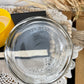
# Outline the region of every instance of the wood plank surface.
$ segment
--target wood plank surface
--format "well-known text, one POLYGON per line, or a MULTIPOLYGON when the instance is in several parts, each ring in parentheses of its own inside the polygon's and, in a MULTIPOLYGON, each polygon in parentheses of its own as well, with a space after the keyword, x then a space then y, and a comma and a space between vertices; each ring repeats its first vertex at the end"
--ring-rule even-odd
MULTIPOLYGON (((77 59, 76 58, 76 62, 75 75, 75 84, 84 84, 84 48, 83 50, 79 52, 79 55, 77 59)), ((77 30, 84 30, 84 12, 78 19, 76 22, 76 26, 77 30)), ((63 14, 64 14, 69 18, 67 19, 71 19, 73 15, 72 13, 68 12, 63 12, 63 14)))
MULTIPOLYGON (((79 52, 79 55, 77 59, 76 60, 76 68, 75 71, 76 69, 75 74, 75 84, 84 84, 84 48, 83 50, 79 52)), ((76 28, 79 30, 84 30, 84 17, 82 16, 81 18, 80 16, 76 23, 76 28)))

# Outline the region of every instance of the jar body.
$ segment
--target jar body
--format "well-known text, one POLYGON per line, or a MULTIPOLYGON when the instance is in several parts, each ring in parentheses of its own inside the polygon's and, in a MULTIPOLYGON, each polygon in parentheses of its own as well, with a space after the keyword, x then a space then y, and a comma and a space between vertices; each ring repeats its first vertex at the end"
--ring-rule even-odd
POLYGON ((25 83, 51 83, 55 81, 61 77, 62 77, 64 73, 65 73, 69 66, 71 60, 72 54, 72 43, 70 38, 68 34, 64 28, 59 24, 47 18, 43 17, 30 17, 32 18, 28 18, 22 21, 15 26, 11 32, 8 39, 6 43, 5 54, 6 62, 7 62, 9 66, 11 71, 15 74, 15 76, 21 80, 25 83))

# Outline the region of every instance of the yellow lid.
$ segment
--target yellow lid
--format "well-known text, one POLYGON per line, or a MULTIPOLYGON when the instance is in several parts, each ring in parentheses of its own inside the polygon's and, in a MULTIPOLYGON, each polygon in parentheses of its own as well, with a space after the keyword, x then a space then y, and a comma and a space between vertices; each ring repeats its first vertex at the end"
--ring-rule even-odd
POLYGON ((11 18, 11 16, 9 12, 7 10, 0 8, 0 47, 4 46, 5 44, 5 42, 11 30, 14 26, 14 24, 11 18))

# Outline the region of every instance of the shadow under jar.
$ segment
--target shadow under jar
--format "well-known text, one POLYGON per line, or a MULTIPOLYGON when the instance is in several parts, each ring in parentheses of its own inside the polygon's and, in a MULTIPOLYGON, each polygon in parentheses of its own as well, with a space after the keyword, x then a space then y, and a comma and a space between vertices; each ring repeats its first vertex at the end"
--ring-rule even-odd
POLYGON ((9 68, 13 74, 14 74, 16 78, 18 78, 24 83, 37 83, 35 84, 42 83, 52 83, 56 81, 61 77, 62 77, 68 68, 72 57, 72 50, 73 48, 71 40, 67 32, 60 24, 56 23, 50 19, 43 17, 31 17, 22 21, 16 25, 10 33, 10 34, 6 42, 5 53, 5 57, 7 65, 8 63, 9 68))

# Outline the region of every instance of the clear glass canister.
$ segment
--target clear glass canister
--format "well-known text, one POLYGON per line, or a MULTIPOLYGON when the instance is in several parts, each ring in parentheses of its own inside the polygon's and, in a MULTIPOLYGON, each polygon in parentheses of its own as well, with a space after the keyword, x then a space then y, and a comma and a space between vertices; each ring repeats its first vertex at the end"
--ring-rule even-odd
POLYGON ((10 33, 10 34, 6 42, 5 53, 5 58, 11 72, 24 83, 44 83, 51 83, 57 80, 64 75, 64 74, 68 68, 71 60, 72 54, 72 43, 70 38, 67 32, 60 24, 55 22, 48 18, 42 17, 30 17, 18 23, 13 29, 10 33))

